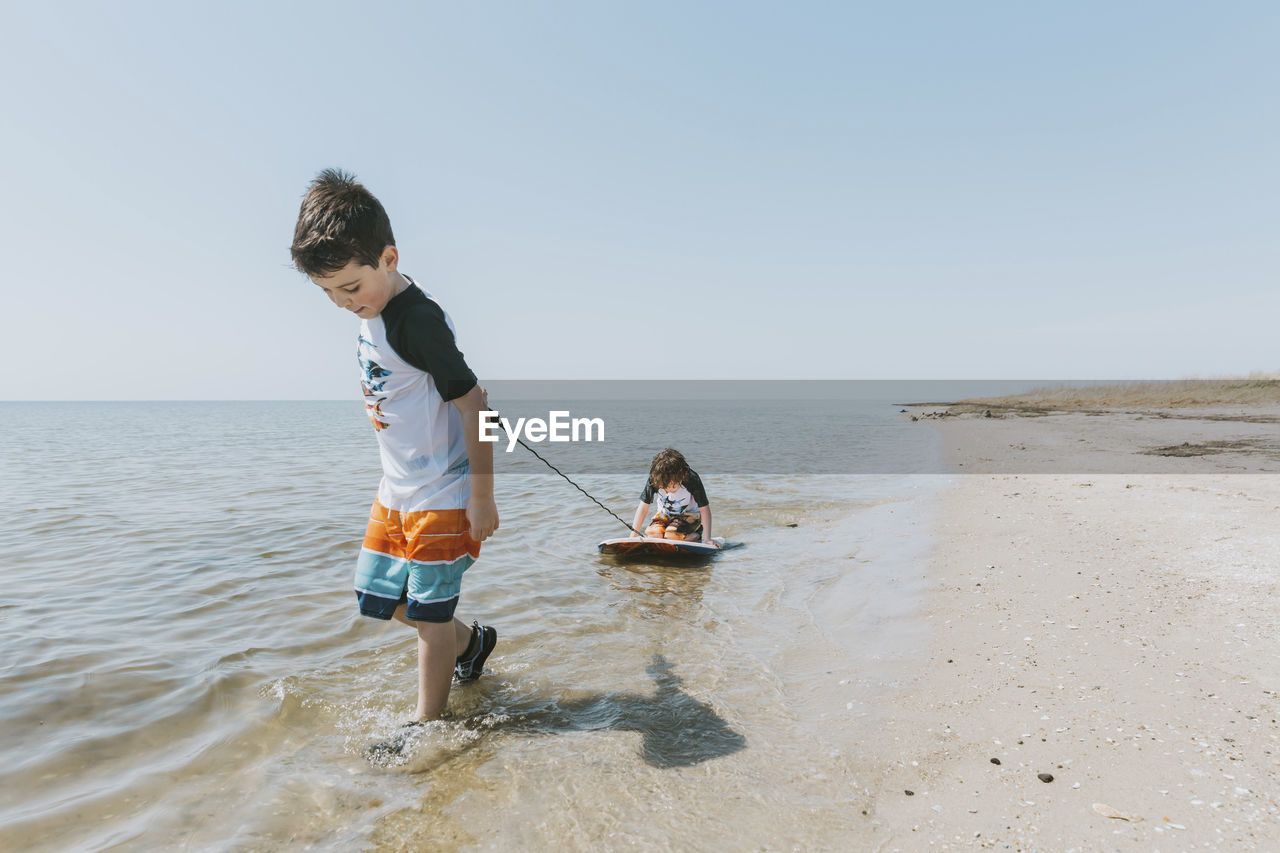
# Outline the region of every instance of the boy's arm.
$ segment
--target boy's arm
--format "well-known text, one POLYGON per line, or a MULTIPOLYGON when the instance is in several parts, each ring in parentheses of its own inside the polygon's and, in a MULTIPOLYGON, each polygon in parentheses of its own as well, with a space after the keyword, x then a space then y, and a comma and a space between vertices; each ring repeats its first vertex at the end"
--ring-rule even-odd
POLYGON ((488 409, 487 394, 478 383, 466 394, 451 401, 462 416, 465 441, 469 458, 470 476, 470 497, 466 511, 471 537, 481 543, 499 528, 499 518, 494 496, 493 459, 493 443, 480 441, 480 412, 488 409))
POLYGON ((702 526, 702 541, 707 544, 713 544, 711 531, 712 525, 712 514, 709 506, 701 506, 699 510, 702 526))
POLYGON ((642 502, 640 502, 635 513, 632 524, 632 528, 635 535, 644 536, 642 526, 649 510, 650 504, 642 502))

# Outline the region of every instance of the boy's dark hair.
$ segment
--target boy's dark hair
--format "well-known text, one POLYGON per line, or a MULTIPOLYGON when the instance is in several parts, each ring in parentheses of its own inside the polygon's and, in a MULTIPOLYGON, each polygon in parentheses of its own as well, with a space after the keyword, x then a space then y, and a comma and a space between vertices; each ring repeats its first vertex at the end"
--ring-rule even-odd
POLYGON ((291 254, 296 269, 309 276, 326 275, 340 270, 353 260, 372 267, 378 267, 383 250, 395 243, 389 219, 381 204, 352 174, 336 169, 324 169, 310 184, 302 202, 291 247, 291 254))
POLYGON ((690 473, 690 469, 684 456, 678 451, 669 447, 656 455, 651 463, 650 476, 650 481, 654 488, 661 489, 674 482, 683 483, 690 473))

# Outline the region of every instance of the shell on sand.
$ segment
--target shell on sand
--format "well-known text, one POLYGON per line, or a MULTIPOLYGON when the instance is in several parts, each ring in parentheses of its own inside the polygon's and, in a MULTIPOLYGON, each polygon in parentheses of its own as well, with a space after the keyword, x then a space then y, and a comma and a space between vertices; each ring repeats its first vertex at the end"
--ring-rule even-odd
POLYGON ((1092 807, 1095 812, 1105 817, 1133 822, 1137 822, 1143 820, 1143 818, 1127 814, 1102 803, 1094 803, 1092 807))

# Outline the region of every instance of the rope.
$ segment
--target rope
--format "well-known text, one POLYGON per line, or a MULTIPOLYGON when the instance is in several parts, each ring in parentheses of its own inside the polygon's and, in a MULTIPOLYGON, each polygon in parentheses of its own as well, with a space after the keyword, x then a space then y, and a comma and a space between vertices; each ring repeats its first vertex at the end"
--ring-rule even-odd
MULTIPOLYGON (((635 535, 636 532, 630 523, 624 520, 571 479, 527 444, 518 435, 514 437, 517 442, 594 503, 622 524, 627 530, 629 535, 635 535)), ((498 424, 509 437, 511 437, 499 419, 498 424)), ((495 417, 498 415, 495 410, 495 417)))

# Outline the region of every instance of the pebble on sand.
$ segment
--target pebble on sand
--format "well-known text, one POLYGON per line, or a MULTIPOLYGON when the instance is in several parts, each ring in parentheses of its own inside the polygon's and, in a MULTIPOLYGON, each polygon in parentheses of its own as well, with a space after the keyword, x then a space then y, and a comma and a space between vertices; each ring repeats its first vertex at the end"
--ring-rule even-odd
POLYGON ((1045 783, 1049 783, 1053 781, 1054 777, 1048 773, 1039 773, 1037 777, 1039 780, 1045 783))

